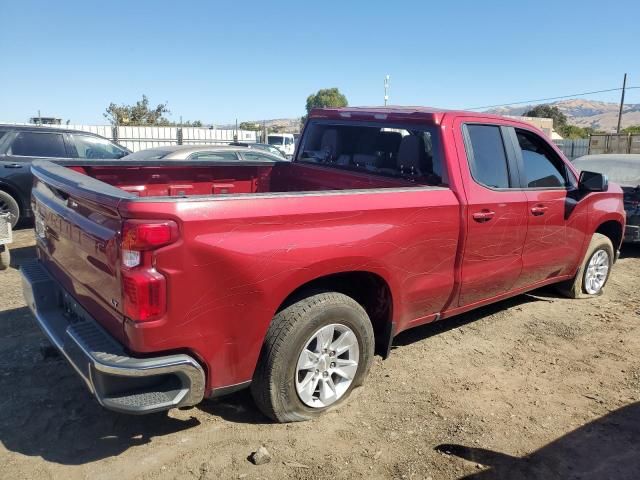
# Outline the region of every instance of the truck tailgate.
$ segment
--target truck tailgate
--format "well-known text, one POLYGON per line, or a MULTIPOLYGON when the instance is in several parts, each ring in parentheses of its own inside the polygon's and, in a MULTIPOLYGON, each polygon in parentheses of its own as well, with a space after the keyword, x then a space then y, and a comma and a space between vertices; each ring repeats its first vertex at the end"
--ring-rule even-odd
MULTIPOLYGON (((102 196, 82 190, 80 183, 62 181, 34 167, 35 180, 32 195, 39 258, 54 277, 97 321, 119 340, 123 341, 122 291, 119 276, 118 238, 122 223, 117 208, 120 199, 106 195, 102 196)), ((71 172, 82 177, 79 173, 71 172)))

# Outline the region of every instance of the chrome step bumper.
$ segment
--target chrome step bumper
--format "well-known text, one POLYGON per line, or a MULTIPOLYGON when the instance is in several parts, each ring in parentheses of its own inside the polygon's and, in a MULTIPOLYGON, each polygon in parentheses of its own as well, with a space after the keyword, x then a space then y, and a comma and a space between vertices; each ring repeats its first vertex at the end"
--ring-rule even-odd
POLYGON ((176 407, 195 405, 203 399, 205 390, 205 378, 203 369, 196 360, 185 354, 177 354, 147 358, 130 357, 121 345, 100 326, 52 277, 38 259, 21 266, 25 299, 43 332, 74 368, 101 405, 108 409, 123 413, 142 414, 156 412, 176 407))

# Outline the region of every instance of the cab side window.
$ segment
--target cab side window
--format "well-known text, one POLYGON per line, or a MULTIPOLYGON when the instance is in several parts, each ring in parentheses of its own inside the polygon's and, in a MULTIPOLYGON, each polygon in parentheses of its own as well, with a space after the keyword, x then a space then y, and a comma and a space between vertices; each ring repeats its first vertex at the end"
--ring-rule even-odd
POLYGON ((567 176, 567 170, 562 160, 553 151, 546 142, 535 134, 524 130, 516 129, 516 134, 521 151, 524 170, 525 183, 525 187, 532 188, 562 188, 566 187, 568 183, 567 176))
POLYGON ((509 188, 509 174, 506 154, 501 130, 499 126, 492 125, 470 124, 466 124, 466 130, 468 135, 467 150, 467 155, 472 175, 475 181, 489 188, 509 188))

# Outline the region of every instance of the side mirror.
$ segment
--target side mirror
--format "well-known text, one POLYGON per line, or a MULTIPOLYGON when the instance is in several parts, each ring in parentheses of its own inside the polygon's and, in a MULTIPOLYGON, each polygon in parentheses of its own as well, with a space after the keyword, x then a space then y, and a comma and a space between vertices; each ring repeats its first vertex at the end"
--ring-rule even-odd
POLYGON ((603 192, 608 190, 608 179, 606 175, 600 173, 587 171, 581 171, 578 184, 580 190, 586 192, 603 192))

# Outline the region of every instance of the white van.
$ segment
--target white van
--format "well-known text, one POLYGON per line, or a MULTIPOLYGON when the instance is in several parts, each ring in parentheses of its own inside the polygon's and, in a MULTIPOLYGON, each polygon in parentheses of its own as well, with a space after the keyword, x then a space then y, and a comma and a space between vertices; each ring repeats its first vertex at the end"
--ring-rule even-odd
POLYGON ((268 134, 267 138, 268 144, 272 145, 280 149, 288 158, 292 156, 294 152, 295 144, 294 135, 286 133, 280 133, 276 134, 268 134))

